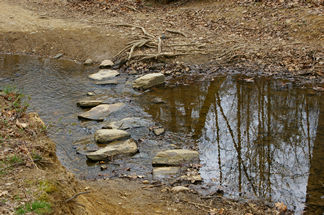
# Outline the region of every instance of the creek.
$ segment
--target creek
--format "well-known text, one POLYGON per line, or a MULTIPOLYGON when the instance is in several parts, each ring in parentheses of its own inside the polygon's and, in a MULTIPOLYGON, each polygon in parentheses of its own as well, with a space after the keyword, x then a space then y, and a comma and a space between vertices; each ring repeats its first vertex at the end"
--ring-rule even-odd
POLYGON ((86 76, 97 71, 97 67, 89 67, 67 60, 46 59, 37 57, 12 55, 0 55, 0 88, 9 85, 17 86, 29 99, 29 111, 36 111, 48 126, 48 134, 56 144, 58 158, 67 169, 83 179, 92 179, 100 177, 120 177, 126 175, 140 175, 152 181, 152 159, 157 152, 174 147, 188 148, 198 150, 201 167, 199 171, 204 183, 195 186, 196 190, 205 195, 221 189, 226 197, 240 199, 259 199, 271 202, 282 201, 299 215, 304 210, 311 214, 324 213, 323 175, 324 139, 324 103, 321 95, 312 90, 297 88, 289 81, 256 78, 251 84, 240 77, 218 77, 211 81, 198 81, 188 85, 175 86, 176 80, 172 81, 164 87, 156 88, 143 93, 132 90, 131 84, 135 77, 122 73, 118 78, 119 85, 113 86, 98 86, 86 76), (78 120, 77 115, 84 110, 76 106, 77 101, 86 97, 88 92, 94 92, 97 98, 103 99, 107 103, 123 102, 127 105, 125 109, 109 116, 108 121, 120 120, 126 117, 139 117, 151 120, 154 124, 163 126, 167 132, 162 136, 156 137, 148 128, 134 129, 130 131, 133 138, 139 142, 139 153, 131 157, 113 159, 105 171, 100 170, 98 163, 89 162, 84 155, 76 154, 76 147, 73 142, 92 134, 102 126, 99 122, 85 121, 78 120), (161 102, 151 102, 157 99, 161 102))

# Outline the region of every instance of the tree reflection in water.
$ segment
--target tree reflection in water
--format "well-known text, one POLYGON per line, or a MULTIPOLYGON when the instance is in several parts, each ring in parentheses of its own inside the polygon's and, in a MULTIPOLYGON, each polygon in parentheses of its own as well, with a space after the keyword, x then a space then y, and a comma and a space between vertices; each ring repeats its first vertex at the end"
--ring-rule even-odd
POLYGON ((198 145, 202 167, 200 172, 205 182, 221 186, 228 195, 235 197, 256 197, 272 201, 282 201, 297 212, 301 212, 305 205, 307 192, 307 203, 313 207, 306 207, 323 211, 319 202, 323 196, 323 172, 321 166, 323 162, 323 146, 318 143, 323 140, 323 122, 324 114, 320 112, 320 97, 298 89, 292 89, 291 84, 280 81, 269 81, 259 80, 254 83, 243 83, 232 78, 220 78, 212 82, 174 88, 157 89, 147 95, 161 98, 168 104, 162 105, 148 103, 143 106, 155 119, 159 121, 170 130, 176 132, 191 133, 198 145), (321 123, 322 127, 318 125, 319 114, 321 123), (311 197, 318 197, 316 202, 311 197), (315 175, 312 171, 320 173, 315 175))

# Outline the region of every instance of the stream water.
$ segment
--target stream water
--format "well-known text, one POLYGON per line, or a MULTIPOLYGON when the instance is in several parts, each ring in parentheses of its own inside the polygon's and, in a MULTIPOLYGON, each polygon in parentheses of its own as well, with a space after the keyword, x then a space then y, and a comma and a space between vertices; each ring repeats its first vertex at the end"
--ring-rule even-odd
POLYGON ((185 148, 194 148, 199 151, 201 164, 200 173, 204 182, 196 188, 210 193, 218 189, 223 189, 227 197, 242 199, 257 198, 272 202, 282 201, 298 214, 304 210, 311 214, 322 214, 324 210, 324 175, 322 166, 324 154, 324 103, 320 95, 313 91, 294 88, 290 82, 259 79, 250 84, 234 77, 221 77, 209 82, 197 82, 189 86, 167 87, 157 88, 142 94, 133 90, 130 84, 134 78, 123 74, 118 78, 120 83, 116 86, 97 86, 86 77, 98 69, 84 66, 70 61, 47 59, 25 56, 0 55, 0 87, 15 85, 26 95, 30 96, 30 111, 36 111, 49 126, 49 135, 57 145, 57 155, 64 166, 82 178, 88 179, 103 176, 112 177, 135 174, 151 179, 151 159, 160 150, 171 148, 174 143, 185 148), (109 121, 118 120, 132 116, 142 117, 163 125, 167 131, 163 138, 157 138, 144 128, 130 131, 133 138, 142 141, 139 145, 139 153, 132 157, 113 160, 106 171, 101 172, 97 164, 88 162, 84 155, 77 154, 73 142, 94 133, 101 125, 97 122, 82 122, 77 119, 77 114, 83 111, 75 105, 78 100, 86 97, 87 92, 95 92, 97 96, 109 103, 123 102, 127 105, 125 110, 109 116, 109 121), (158 104, 151 101, 157 98, 163 101, 158 104))

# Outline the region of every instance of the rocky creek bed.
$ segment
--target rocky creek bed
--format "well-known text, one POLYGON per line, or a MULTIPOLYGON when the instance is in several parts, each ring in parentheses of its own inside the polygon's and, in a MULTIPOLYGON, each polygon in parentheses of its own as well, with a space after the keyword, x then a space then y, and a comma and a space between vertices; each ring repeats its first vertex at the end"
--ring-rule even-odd
POLYGON ((50 136, 57 144, 57 154, 62 164, 82 179, 102 179, 125 178, 141 180, 146 184, 154 185, 164 183, 172 185, 175 192, 187 191, 196 192, 208 199, 223 195, 238 199, 261 199, 269 203, 284 202, 290 210, 295 210, 298 214, 305 208, 310 211, 322 210, 320 204, 316 199, 310 204, 306 195, 321 197, 320 191, 305 189, 316 185, 311 181, 313 168, 317 168, 316 159, 311 160, 310 154, 316 154, 318 137, 323 131, 317 129, 320 124, 322 107, 320 92, 310 89, 306 90, 296 89, 293 82, 282 80, 275 81, 241 76, 215 77, 210 82, 194 82, 196 76, 174 79, 157 72, 153 75, 131 74, 109 68, 103 68, 99 71, 98 66, 86 66, 69 61, 23 56, 1 55, 1 86, 10 84, 19 86, 25 94, 30 95, 30 109, 38 112, 47 124, 50 136), (108 78, 118 84, 101 84, 108 78), (166 80, 168 86, 163 86, 166 80), (152 89, 155 85, 160 86, 152 89))

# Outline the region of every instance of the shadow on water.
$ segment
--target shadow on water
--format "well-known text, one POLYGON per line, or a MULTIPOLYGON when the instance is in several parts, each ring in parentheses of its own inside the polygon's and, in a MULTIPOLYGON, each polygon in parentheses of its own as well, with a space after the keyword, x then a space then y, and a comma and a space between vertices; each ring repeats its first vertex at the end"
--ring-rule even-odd
POLYGON ((324 212, 324 183, 323 179, 324 137, 324 105, 323 98, 313 92, 299 89, 294 89, 291 83, 280 81, 274 81, 258 80, 253 83, 248 83, 229 77, 209 82, 203 82, 188 86, 161 89, 157 89, 147 94, 142 104, 143 108, 168 129, 183 134, 190 134, 196 142, 202 166, 200 173, 205 183, 220 187, 230 196, 248 198, 255 197, 274 202, 282 201, 297 213, 302 213, 303 209, 310 214, 320 214, 324 212), (159 98, 165 102, 164 104, 153 104, 149 102, 152 98, 159 98))
POLYGON ((140 96, 127 84, 129 77, 122 74, 119 78, 120 83, 116 86, 97 86, 86 77, 96 69, 69 61, 23 56, 0 55, 0 87, 7 85, 15 85, 30 97, 30 111, 37 111, 43 120, 49 125, 49 135, 57 144, 57 155, 64 166, 82 178, 95 178, 99 175, 114 176, 135 174, 150 177, 152 169, 151 160, 158 151, 171 148, 174 143, 184 148, 197 148, 200 153, 201 166, 200 173, 204 181, 201 186, 212 192, 218 189, 223 189, 226 195, 235 198, 259 198, 274 202, 282 201, 299 214, 305 209, 307 214, 320 214, 324 212, 323 164, 324 152, 324 105, 323 98, 311 91, 292 88, 292 84, 282 81, 257 80, 253 83, 247 83, 234 78, 219 78, 210 82, 198 82, 189 86, 157 88, 140 96), (168 130, 163 139, 151 136, 147 129, 130 131, 133 138, 142 141, 139 145, 139 153, 134 156, 111 161, 107 170, 101 172, 98 163, 88 163, 84 155, 76 154, 73 142, 94 133, 102 124, 95 122, 82 122, 77 119, 77 114, 83 111, 75 105, 78 99, 84 98, 88 91, 94 91, 108 103, 125 102, 126 110, 110 116, 108 120, 112 121, 135 116, 156 120, 168 130), (151 101, 158 98, 166 102, 157 104, 151 101), (136 97, 140 107, 133 101, 136 97))

